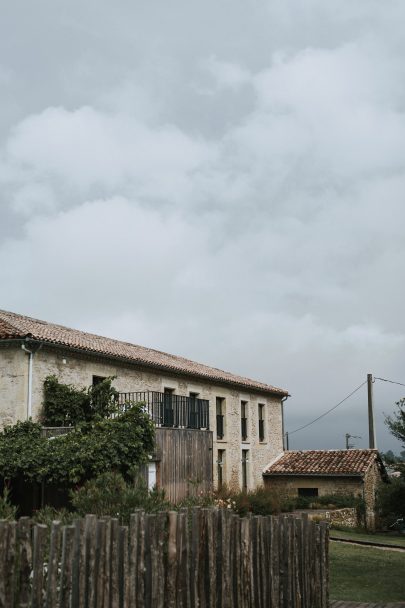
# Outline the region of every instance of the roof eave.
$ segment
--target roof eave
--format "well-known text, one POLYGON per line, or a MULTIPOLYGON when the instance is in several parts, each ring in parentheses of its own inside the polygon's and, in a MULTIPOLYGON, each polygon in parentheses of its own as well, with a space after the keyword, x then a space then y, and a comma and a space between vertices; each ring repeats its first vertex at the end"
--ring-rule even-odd
POLYGON ((284 476, 293 477, 364 477, 364 473, 327 473, 305 472, 264 472, 262 476, 271 477, 281 477, 279 476, 286 477, 284 476))
POLYGON ((222 379, 214 377, 210 377, 193 371, 187 371, 157 363, 153 363, 140 359, 135 359, 118 355, 103 353, 92 349, 75 347, 63 343, 50 340, 44 340, 31 334, 26 334, 10 339, 0 340, 2 342, 23 342, 28 336, 31 342, 36 343, 40 343, 45 346, 62 349, 82 354, 85 354, 111 360, 122 361, 134 365, 140 365, 149 369, 157 368, 163 371, 177 375, 188 375, 209 382, 215 382, 222 385, 248 390, 282 398, 290 394, 282 389, 275 389, 273 390, 246 384, 240 383, 236 381, 222 379))

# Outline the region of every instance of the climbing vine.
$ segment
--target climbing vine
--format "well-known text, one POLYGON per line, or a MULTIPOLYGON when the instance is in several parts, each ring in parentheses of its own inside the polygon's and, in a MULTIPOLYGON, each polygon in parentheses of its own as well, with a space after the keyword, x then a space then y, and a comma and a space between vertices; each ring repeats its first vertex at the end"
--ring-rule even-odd
POLYGON ((74 426, 83 422, 88 422, 98 419, 106 418, 117 410, 117 390, 111 385, 115 377, 110 377, 95 385, 88 388, 77 388, 73 385, 60 383, 55 375, 47 377, 44 382, 44 395, 41 422, 46 426, 74 426))
POLYGON ((70 433, 50 439, 45 438, 42 434, 42 426, 31 421, 19 422, 13 426, 5 428, 0 434, 0 476, 6 479, 21 477, 27 481, 42 481, 54 484, 78 484, 107 471, 117 471, 125 476, 133 466, 146 461, 154 446, 154 428, 148 416, 142 409, 141 405, 135 404, 124 413, 112 419, 98 419, 77 425, 70 433))

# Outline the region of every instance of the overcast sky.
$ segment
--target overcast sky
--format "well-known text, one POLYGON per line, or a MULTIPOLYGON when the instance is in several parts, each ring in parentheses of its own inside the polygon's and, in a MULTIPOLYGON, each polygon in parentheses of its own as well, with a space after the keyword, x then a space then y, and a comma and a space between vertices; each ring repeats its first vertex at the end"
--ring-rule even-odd
MULTIPOLYGON (((161 349, 289 389, 292 396, 286 405, 287 430, 292 431, 334 405, 365 380, 368 373, 405 383, 404 263, 405 259, 405 49, 403 0, 270 0, 177 0, 55 1, 0 0, 0 308, 161 349)), ((323 420, 290 437, 292 448, 343 448, 345 432, 362 436, 355 445, 367 446, 366 387, 323 420)), ((376 381, 375 388, 378 444, 383 449, 404 449, 386 431, 382 418, 405 393, 405 387, 376 381)))

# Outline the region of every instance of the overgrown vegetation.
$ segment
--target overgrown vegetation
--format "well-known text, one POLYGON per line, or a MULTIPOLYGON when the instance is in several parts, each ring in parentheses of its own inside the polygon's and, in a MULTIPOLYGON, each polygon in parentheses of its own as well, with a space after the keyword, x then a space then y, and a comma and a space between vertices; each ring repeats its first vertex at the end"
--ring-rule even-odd
POLYGON ((405 482, 400 478, 393 478, 389 484, 381 484, 377 494, 377 501, 376 505, 379 516, 382 519, 386 526, 390 526, 399 518, 405 518, 405 482))
POLYGON ((6 485, 4 486, 3 493, 0 497, 0 520, 15 520, 17 513, 17 507, 11 503, 10 495, 9 490, 6 485))
POLYGON ((131 475, 128 481, 122 475, 116 472, 108 472, 86 482, 82 487, 71 493, 71 501, 73 507, 79 515, 83 516, 88 513, 118 517, 122 523, 129 523, 130 514, 136 509, 142 509, 148 512, 154 512, 174 507, 166 500, 164 491, 156 489, 149 491, 144 479, 135 473, 131 475))
MULTIPOLYGON (((403 448, 405 448, 405 397, 395 403, 397 408, 393 415, 385 417, 385 422, 389 429, 392 435, 402 443, 403 448)), ((401 462, 400 458, 395 458, 395 467, 401 474, 402 479, 405 481, 405 462, 401 462)), ((401 452, 401 456, 405 456, 405 452, 401 452)), ((390 464, 394 464, 392 461, 390 464)))
POLYGON ((98 420, 111 416, 117 409, 117 390, 111 385, 115 377, 110 377, 93 386, 80 389, 72 385, 60 383, 55 375, 47 377, 44 382, 44 397, 41 421, 44 426, 75 426, 82 423, 98 420))
POLYGON ((154 428, 149 418, 140 405, 135 404, 124 413, 113 419, 98 419, 78 425, 68 434, 49 439, 42 437, 40 424, 30 421, 18 422, 15 426, 5 428, 0 434, 0 475, 7 480, 20 477, 27 481, 45 482, 55 484, 69 485, 82 483, 107 471, 116 471, 126 476, 133 466, 146 461, 154 446, 154 428))
POLYGON ((344 494, 337 493, 335 494, 331 494, 314 497, 306 497, 300 496, 295 499, 295 508, 300 509, 320 509, 324 508, 333 509, 337 509, 351 507, 358 507, 362 500, 361 498, 350 493, 344 494))

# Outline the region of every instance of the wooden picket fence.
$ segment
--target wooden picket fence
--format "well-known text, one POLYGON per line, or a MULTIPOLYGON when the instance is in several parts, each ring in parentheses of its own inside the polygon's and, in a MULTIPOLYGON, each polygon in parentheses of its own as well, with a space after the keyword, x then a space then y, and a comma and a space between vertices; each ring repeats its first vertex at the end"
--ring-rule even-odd
POLYGON ((242 518, 225 509, 193 509, 149 514, 139 511, 132 514, 129 526, 120 526, 118 520, 90 515, 66 527, 54 521, 50 530, 45 525, 33 524, 27 517, 15 522, 0 521, 0 608, 328 608, 328 525, 311 522, 307 518, 260 516, 242 518))

